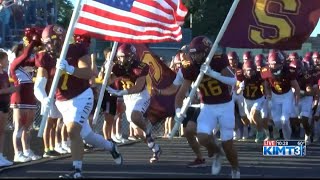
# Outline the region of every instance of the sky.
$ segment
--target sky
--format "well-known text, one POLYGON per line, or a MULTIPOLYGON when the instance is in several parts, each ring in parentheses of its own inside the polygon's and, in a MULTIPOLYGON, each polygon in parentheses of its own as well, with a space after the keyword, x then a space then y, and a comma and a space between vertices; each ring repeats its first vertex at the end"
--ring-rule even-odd
MULTIPOLYGON (((314 37, 318 35, 316 34, 320 34, 320 20, 319 22, 314 30, 311 35, 311 37, 314 37)), ((69 0, 74 4, 76 0, 69 0)))
POLYGON ((314 37, 318 35, 316 34, 320 34, 320 20, 319 20, 317 25, 313 32, 312 31, 311 37, 314 37))

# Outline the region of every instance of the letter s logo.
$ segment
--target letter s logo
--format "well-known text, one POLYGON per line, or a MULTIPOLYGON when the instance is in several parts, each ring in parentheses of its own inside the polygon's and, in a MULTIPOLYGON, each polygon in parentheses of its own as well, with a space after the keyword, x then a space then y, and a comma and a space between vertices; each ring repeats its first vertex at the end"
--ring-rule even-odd
MULTIPOLYGON (((253 15, 256 22, 257 26, 250 25, 249 30, 249 40, 254 44, 262 45, 266 43, 270 44, 274 44, 278 42, 283 39, 291 37, 295 32, 295 27, 288 15, 298 15, 301 5, 301 0, 256 0, 253 9, 253 15), (275 7, 275 6, 279 7, 279 12, 270 11, 270 6, 275 7)), ((278 9, 277 7, 272 9, 278 9)))

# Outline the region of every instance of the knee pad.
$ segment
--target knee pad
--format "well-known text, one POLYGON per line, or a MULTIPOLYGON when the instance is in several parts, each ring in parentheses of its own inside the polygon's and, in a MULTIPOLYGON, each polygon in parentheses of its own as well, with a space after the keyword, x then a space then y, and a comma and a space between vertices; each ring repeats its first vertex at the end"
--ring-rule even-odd
POLYGON ((220 131, 220 135, 221 141, 227 141, 233 139, 233 129, 221 129, 220 131))

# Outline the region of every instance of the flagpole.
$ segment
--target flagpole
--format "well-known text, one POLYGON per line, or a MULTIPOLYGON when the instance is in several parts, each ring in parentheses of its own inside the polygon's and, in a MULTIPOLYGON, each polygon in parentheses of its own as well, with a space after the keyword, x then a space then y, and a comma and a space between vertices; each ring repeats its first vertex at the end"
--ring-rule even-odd
MULTIPOLYGON (((72 36, 74 31, 74 26, 78 17, 81 4, 82 0, 77 0, 75 6, 66 35, 62 49, 60 54, 60 58, 59 59, 58 58, 56 63, 59 64, 61 59, 65 59, 69 46, 69 40, 72 36)), ((50 91, 48 97, 50 102, 53 102, 54 95, 62 72, 60 69, 56 69, 56 72, 54 76, 50 91)), ((45 109, 43 116, 42 114, 42 118, 40 126, 38 133, 38 137, 42 137, 43 135, 44 127, 45 127, 48 116, 49 111, 50 107, 51 109, 52 103, 45 109)))
MULTIPOLYGON (((230 22, 233 15, 240 0, 234 0, 234 1, 223 24, 211 49, 208 55, 204 64, 205 64, 209 65, 212 59, 212 58, 218 47, 218 45, 224 34, 230 22)), ((197 78, 195 82, 194 81, 194 86, 192 86, 192 89, 188 96, 184 102, 181 109, 181 114, 184 115, 185 115, 187 110, 190 105, 192 100, 201 81, 204 75, 204 74, 201 70, 200 73, 197 78)), ((169 138, 172 139, 173 137, 179 129, 180 128, 181 122, 175 122, 175 124, 170 134, 169 138)))
POLYGON ((94 126, 97 122, 99 115, 104 94, 107 85, 107 81, 109 78, 111 73, 113 62, 112 60, 114 59, 118 45, 118 42, 114 42, 112 49, 111 54, 109 59, 107 59, 107 65, 106 63, 107 69, 105 69, 105 73, 102 85, 101 87, 99 96, 96 108, 94 113, 93 120, 93 122, 94 126))

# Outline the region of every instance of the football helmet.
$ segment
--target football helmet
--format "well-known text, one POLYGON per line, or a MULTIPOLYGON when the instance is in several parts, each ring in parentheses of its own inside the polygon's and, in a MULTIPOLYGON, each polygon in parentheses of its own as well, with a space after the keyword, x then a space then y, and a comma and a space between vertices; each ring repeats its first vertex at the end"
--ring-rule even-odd
POLYGON ((305 68, 309 70, 312 70, 314 68, 314 64, 312 59, 311 56, 307 56, 302 59, 302 63, 303 63, 305 68))
POLYGON ((289 65, 290 68, 294 69, 297 73, 299 75, 301 75, 303 72, 303 64, 300 60, 296 59, 295 59, 291 61, 289 65))
POLYGON ((91 37, 86 35, 74 35, 74 41, 77 43, 83 44, 87 47, 89 47, 91 42, 91 37))
POLYGON ((243 62, 250 60, 254 59, 252 58, 252 54, 251 51, 247 51, 243 53, 243 62))
POLYGON ((188 53, 192 60, 194 62, 199 65, 203 63, 208 55, 212 47, 212 42, 208 37, 204 36, 198 36, 194 38, 193 38, 189 45, 189 49, 188 53))
POLYGON ((237 68, 239 62, 239 58, 236 52, 234 51, 232 51, 228 53, 227 56, 229 61, 229 65, 234 69, 237 68))
POLYGON ((284 59, 285 59, 283 55, 279 51, 275 50, 271 50, 268 55, 268 62, 270 69, 273 74, 273 75, 277 76, 281 74, 283 67, 284 59))
POLYGON ((123 44, 118 47, 116 57, 117 55, 117 59, 116 63, 123 67, 127 68, 131 65, 133 61, 136 57, 137 53, 136 48, 131 44, 123 44))
POLYGON ((288 60, 291 61, 296 60, 294 59, 299 59, 299 54, 298 56, 297 52, 293 52, 289 54, 288 60))
POLYGON ((313 53, 311 52, 306 52, 305 56, 303 57, 312 57, 313 53))
POLYGON ((242 69, 243 67, 243 72, 245 77, 249 78, 253 77, 256 73, 256 67, 254 62, 250 60, 246 60, 248 61, 244 62, 243 66, 242 69))
POLYGON ((320 56, 319 52, 315 51, 312 53, 312 56, 313 62, 316 66, 320 65, 320 56))
POLYGON ((255 57, 255 62, 254 60, 255 64, 255 65, 257 69, 257 71, 260 71, 261 68, 265 66, 265 58, 263 54, 257 54, 255 57))
POLYGON ((49 25, 45 27, 42 33, 42 37, 41 39, 47 52, 52 55, 57 56, 59 55, 62 48, 65 36, 65 29, 58 25, 49 25))

